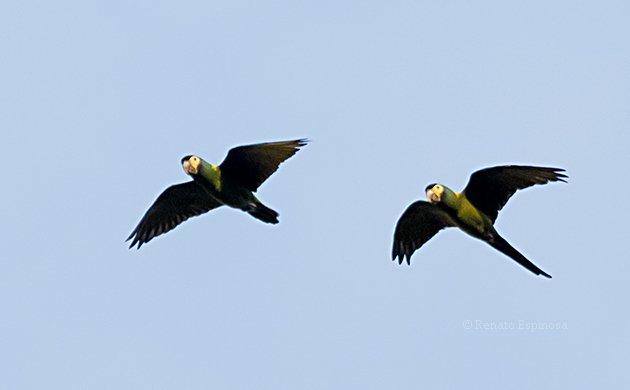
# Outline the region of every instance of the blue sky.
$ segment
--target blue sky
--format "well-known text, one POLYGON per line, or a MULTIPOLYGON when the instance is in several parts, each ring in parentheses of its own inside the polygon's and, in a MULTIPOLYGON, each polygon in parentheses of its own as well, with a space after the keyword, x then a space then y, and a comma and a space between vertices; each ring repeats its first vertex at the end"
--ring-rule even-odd
POLYGON ((209 2, 51 2, 10 0, 0 3, 0 144, 3 178, 0 237, 0 382, 6 389, 203 389, 588 388, 624 387, 629 356, 627 218, 630 76, 628 2, 523 1, 209 2), (408 204, 424 197, 424 187, 435 180, 460 190, 475 169, 507 163, 566 167, 570 184, 552 184, 516 193, 499 216, 496 229, 554 279, 536 277, 493 249, 455 230, 442 232, 413 256, 410 268, 389 261, 394 224, 408 204), (304 137, 313 140, 260 188, 258 198, 280 212, 280 224, 271 226, 225 207, 189 221, 138 250, 129 251, 124 240, 158 194, 169 185, 188 180, 179 165, 182 156, 195 153, 217 164, 234 145, 304 137), (559 323, 562 329, 530 331, 521 326, 559 323))

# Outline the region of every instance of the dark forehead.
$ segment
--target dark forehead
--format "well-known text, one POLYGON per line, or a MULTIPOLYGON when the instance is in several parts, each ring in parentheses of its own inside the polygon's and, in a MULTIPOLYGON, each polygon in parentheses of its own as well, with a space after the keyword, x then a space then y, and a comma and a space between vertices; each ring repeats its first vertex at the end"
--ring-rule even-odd
POLYGON ((182 164, 186 161, 190 159, 192 156, 193 155, 189 155, 184 157, 181 159, 181 164, 182 164))
POLYGON ((431 183, 433 184, 429 184, 425 189, 425 192, 431 189, 436 185, 438 184, 436 183, 431 183))

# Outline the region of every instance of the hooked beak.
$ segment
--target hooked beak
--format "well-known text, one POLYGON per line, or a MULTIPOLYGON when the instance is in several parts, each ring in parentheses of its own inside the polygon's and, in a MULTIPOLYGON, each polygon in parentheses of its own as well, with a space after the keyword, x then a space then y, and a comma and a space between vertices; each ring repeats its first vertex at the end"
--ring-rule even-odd
POLYGON ((187 160, 183 162, 183 167, 184 171, 188 174, 193 175, 198 173, 198 164, 194 165, 188 160, 187 160))
POLYGON ((427 198, 430 203, 438 203, 440 200, 440 196, 431 189, 430 189, 426 191, 426 194, 427 198))

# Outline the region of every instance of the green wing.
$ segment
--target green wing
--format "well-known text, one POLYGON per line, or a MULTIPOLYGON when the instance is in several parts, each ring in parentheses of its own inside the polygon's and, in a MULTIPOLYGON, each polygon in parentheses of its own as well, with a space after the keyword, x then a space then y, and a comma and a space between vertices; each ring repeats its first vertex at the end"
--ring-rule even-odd
POLYGON ((567 176, 562 173, 565 169, 544 167, 520 166, 498 166, 484 169, 477 171, 472 174, 466 187, 463 192, 471 203, 490 218, 493 222, 496 220, 498 213, 503 207, 511 196, 518 190, 523 189, 538 184, 545 184, 549 182, 559 181, 566 182, 567 176))
POLYGON ((306 145, 308 141, 304 138, 299 140, 265 143, 242 146, 231 149, 225 159, 219 167, 223 177, 235 182, 239 183, 251 191, 255 191, 269 176, 275 172, 281 163, 295 154, 301 147, 306 145))
POLYGON ((397 259, 400 265, 405 259, 410 265, 410 259, 413 253, 429 240, 443 228, 457 226, 452 218, 439 206, 431 204, 425 201, 417 201, 409 206, 398 220, 394 235, 394 240, 392 252, 392 261, 397 259))
POLYGON ((173 229, 178 225, 189 218, 203 214, 222 205, 208 194, 203 188, 194 181, 183 183, 171 186, 161 193, 140 221, 126 241, 133 239, 129 248, 137 244, 138 250, 144 244, 156 237, 173 229))

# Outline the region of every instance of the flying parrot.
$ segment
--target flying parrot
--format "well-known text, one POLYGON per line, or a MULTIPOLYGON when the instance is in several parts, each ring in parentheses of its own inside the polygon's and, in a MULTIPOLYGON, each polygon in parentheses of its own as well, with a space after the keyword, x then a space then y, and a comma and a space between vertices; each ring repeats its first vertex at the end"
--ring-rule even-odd
POLYGON ((535 265, 513 247, 495 230, 494 223, 499 212, 516 191, 535 185, 558 181, 566 182, 565 170, 557 168, 509 165, 488 168, 473 172, 464 190, 460 194, 441 184, 431 184, 425 188, 427 201, 416 201, 407 208, 398 221, 395 229, 392 256, 392 260, 398 259, 400 265, 405 260, 409 265, 412 254, 441 230, 448 227, 458 227, 466 233, 487 243, 535 274, 551 278, 551 276, 535 265))
POLYGON ((169 231, 191 217, 198 216, 223 205, 241 210, 264 222, 274 224, 278 223, 278 213, 262 203, 254 194, 262 183, 275 172, 280 164, 295 154, 299 149, 307 144, 308 140, 299 138, 298 140, 264 143, 236 147, 230 150, 221 165, 214 165, 194 155, 184 157, 181 161, 184 171, 194 179, 188 182, 172 185, 161 193, 142 218, 127 240, 132 240, 129 249, 137 245, 138 249, 153 238, 169 231))

